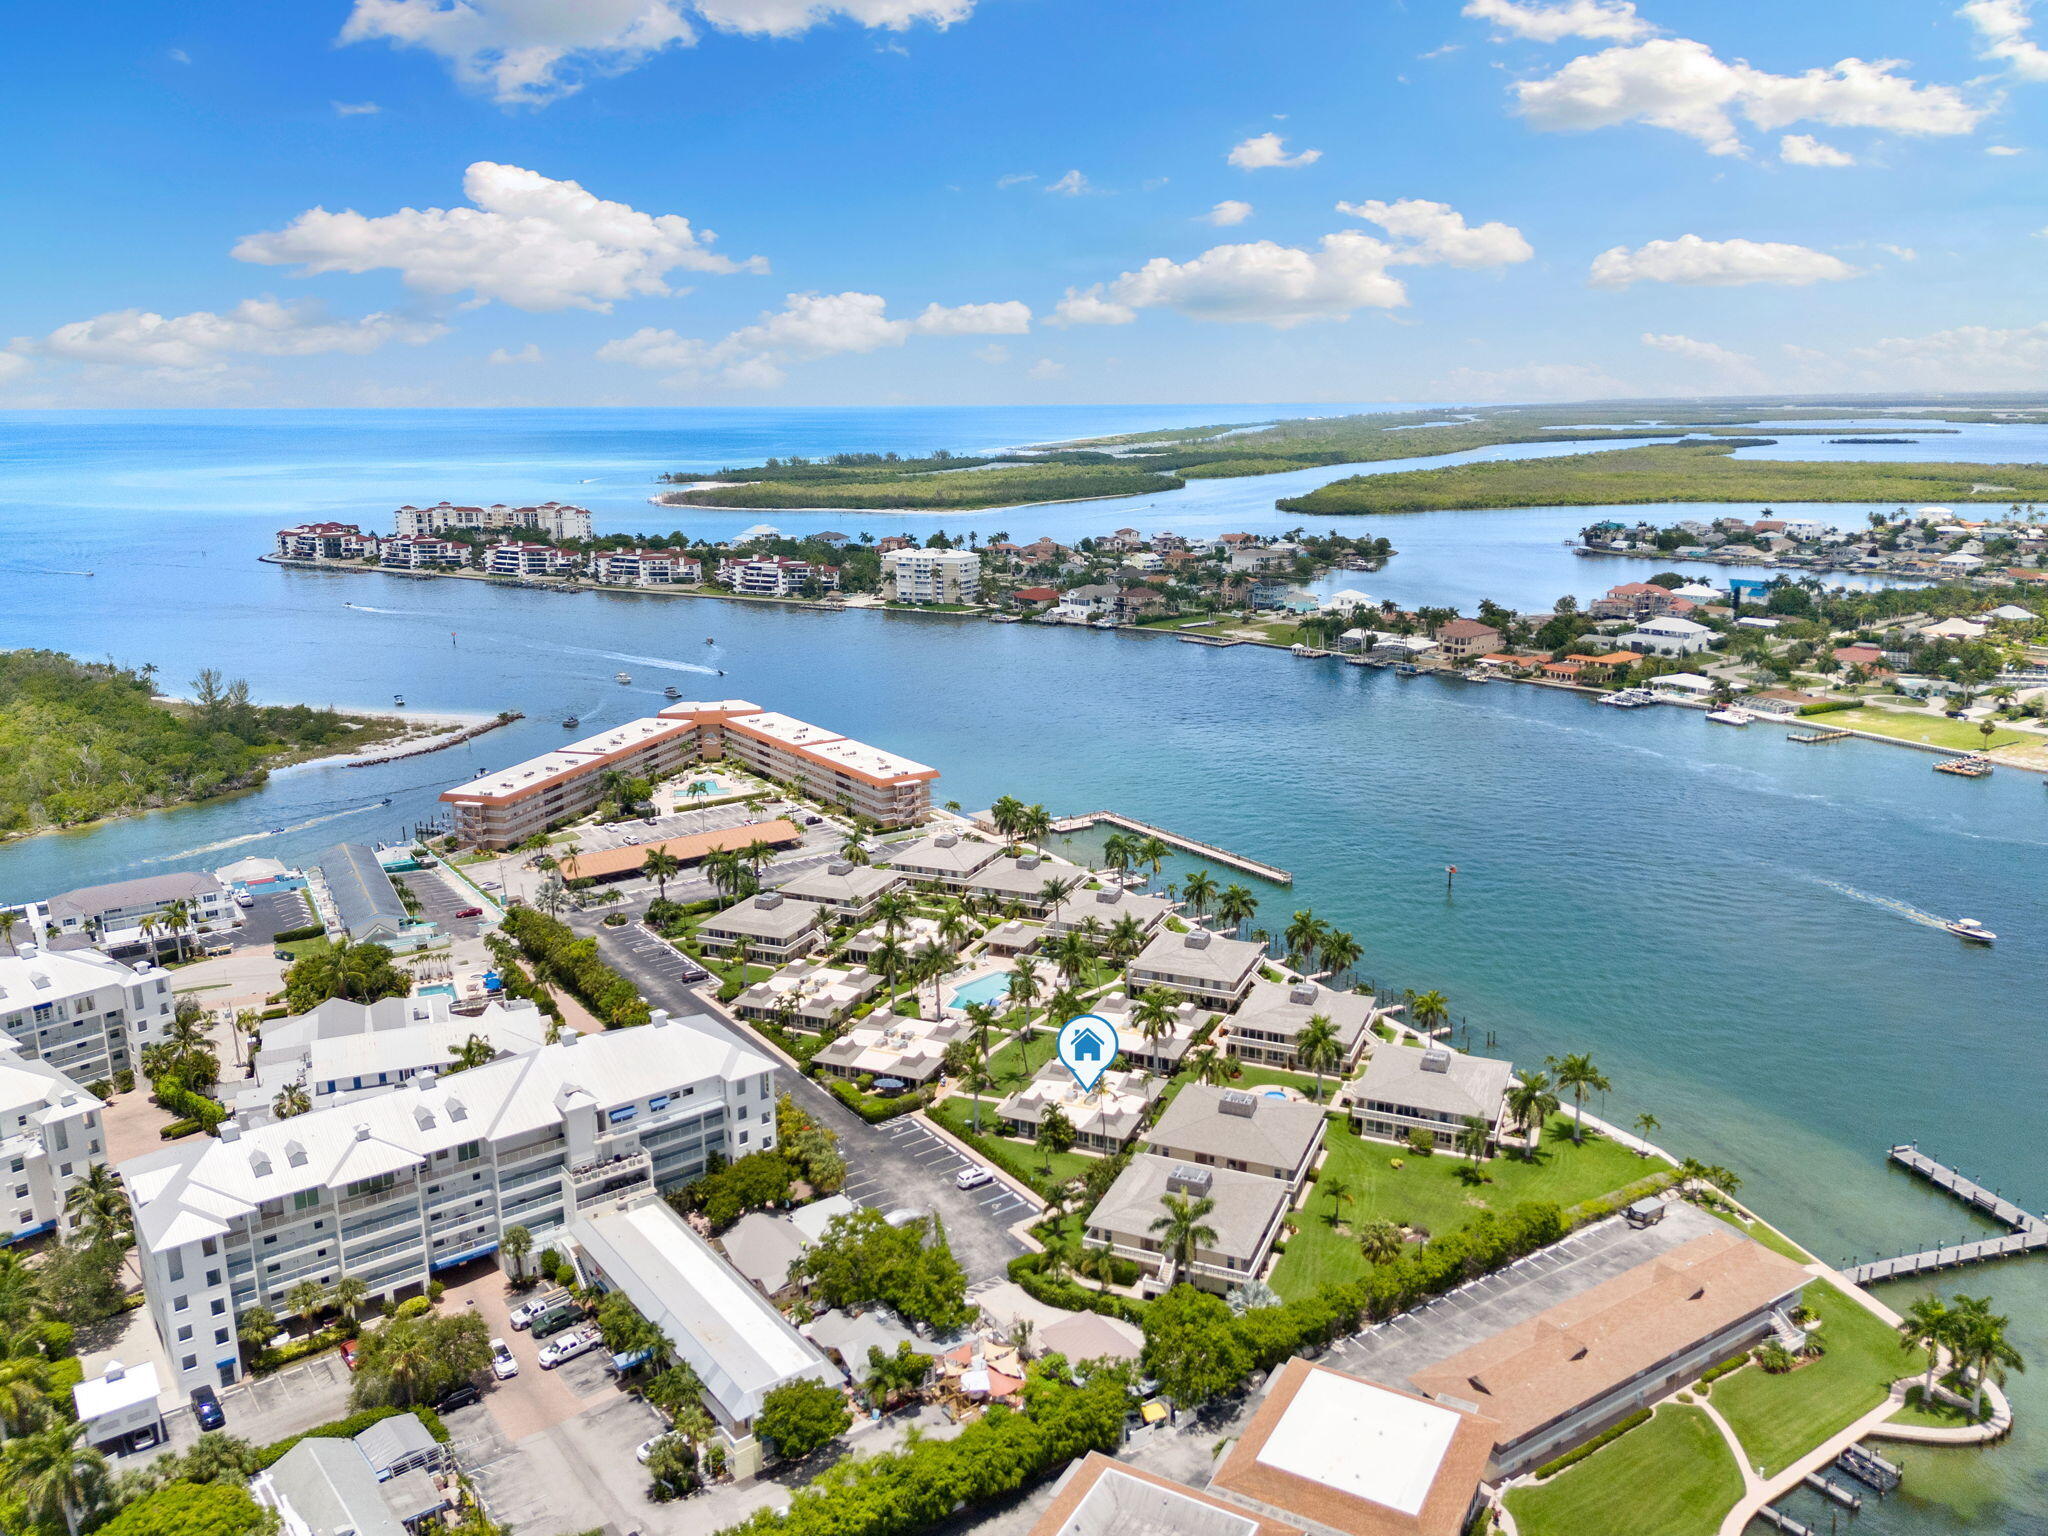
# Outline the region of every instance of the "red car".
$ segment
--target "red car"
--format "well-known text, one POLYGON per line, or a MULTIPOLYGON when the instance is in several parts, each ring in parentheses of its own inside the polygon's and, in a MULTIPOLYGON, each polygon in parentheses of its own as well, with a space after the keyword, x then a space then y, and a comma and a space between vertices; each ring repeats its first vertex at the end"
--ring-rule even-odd
POLYGON ((345 1366, 352 1371, 357 1368, 358 1340, 351 1339, 343 1342, 340 1346, 340 1356, 345 1366))
POLYGON ((481 907, 471 906, 459 910, 453 915, 457 919, 464 919, 481 917, 484 913, 481 907))

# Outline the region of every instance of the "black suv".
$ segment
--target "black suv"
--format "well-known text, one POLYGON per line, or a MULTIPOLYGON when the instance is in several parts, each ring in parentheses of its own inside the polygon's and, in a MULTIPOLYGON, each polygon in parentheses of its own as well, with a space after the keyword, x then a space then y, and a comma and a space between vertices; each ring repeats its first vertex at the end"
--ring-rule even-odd
POLYGON ((227 1422, 216 1392, 212 1386, 202 1385, 191 1391, 190 1399, 196 1422, 203 1432, 222 1428, 227 1422))
POLYGON ((481 1394, 476 1384, 465 1382, 453 1388, 434 1402, 433 1406, 436 1413, 445 1413, 464 1407, 475 1405, 481 1401, 481 1394))

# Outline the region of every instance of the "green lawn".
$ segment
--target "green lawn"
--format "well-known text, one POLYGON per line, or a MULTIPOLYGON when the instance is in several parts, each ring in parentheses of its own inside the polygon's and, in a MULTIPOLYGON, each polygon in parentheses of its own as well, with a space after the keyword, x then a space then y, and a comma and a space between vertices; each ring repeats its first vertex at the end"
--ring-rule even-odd
POLYGON ((1802 1265, 1812 1262, 1812 1257, 1770 1226, 1760 1221, 1745 1220, 1729 1212, 1716 1209, 1710 1213, 1774 1251, 1802 1265))
POLYGON ((1083 1177, 1096 1160, 1092 1155, 1071 1151, 1053 1155, 1047 1172, 1047 1154, 1031 1143, 996 1134, 995 1100, 982 1100, 982 1131, 978 1138, 972 1131, 973 1098, 956 1094, 931 1106, 928 1112, 933 1119, 976 1148, 988 1148, 992 1162, 994 1150, 1002 1152, 1012 1169, 1036 1184, 1049 1185, 1083 1177))
POLYGON ((1057 1032, 1040 1026, 1034 1028, 1033 1037, 1027 1046, 1015 1033, 990 1053, 988 1063, 991 1076, 998 1089, 1007 1092, 1029 1080, 1040 1068, 1056 1054, 1057 1032))
POLYGON ((1740 1499, 1745 1484, 1724 1438, 1700 1408, 1667 1403, 1651 1419, 1545 1483, 1512 1491, 1506 1501, 1523 1536, 1590 1536, 1594 1533, 1627 1532, 1631 1536, 1714 1536, 1725 1513, 1740 1499))
POLYGON ((288 951, 291 955, 294 962, 310 955, 326 951, 332 948, 331 940, 324 934, 308 938, 289 941, 281 944, 274 944, 273 948, 288 951))
POLYGON ((1815 1338, 1826 1350, 1819 1359, 1782 1375, 1769 1375, 1754 1363, 1713 1384, 1713 1403, 1736 1432, 1749 1456, 1769 1474, 1775 1473, 1882 1402, 1892 1382, 1925 1369, 1924 1350, 1907 1349, 1891 1327, 1829 1283, 1818 1282, 1806 1288, 1805 1303, 1823 1322, 1815 1338))
MULTIPOLYGON (((1965 751, 1985 750, 1987 742, 1976 722, 1957 721, 1933 714, 1912 714, 1862 708, 1828 713, 1803 721, 1817 729, 1846 728, 1965 751)), ((1989 740, 1990 747, 2001 747, 2036 740, 2040 738, 2000 728, 1989 740)))
POLYGON ((1467 1159, 1444 1151, 1423 1158, 1407 1148, 1360 1139, 1345 1121, 1331 1120, 1317 1192, 1310 1200, 1271 1280, 1282 1297, 1303 1296, 1328 1283, 1359 1278, 1367 1269, 1352 1232, 1369 1220, 1386 1218, 1439 1235, 1463 1225, 1482 1209, 1502 1209, 1527 1200, 1552 1200, 1565 1207, 1605 1195, 1668 1167, 1589 1132, 1583 1148, 1570 1142, 1568 1117, 1556 1117, 1532 1163, 1501 1155, 1480 1166, 1487 1183, 1470 1186, 1458 1176, 1467 1159), (1324 1188, 1339 1178, 1350 1192, 1341 1229, 1330 1223, 1331 1202, 1324 1188))
MULTIPOLYGON (((1921 1400, 1922 1388, 1917 1385, 1908 1389, 1906 1404, 1887 1421, 1891 1423, 1948 1428, 1962 1427, 1978 1421, 1972 1411, 1937 1398, 1930 1406, 1923 1406, 1921 1400)), ((1955 1383, 1950 1379, 1946 1384, 1953 1388, 1955 1383)))

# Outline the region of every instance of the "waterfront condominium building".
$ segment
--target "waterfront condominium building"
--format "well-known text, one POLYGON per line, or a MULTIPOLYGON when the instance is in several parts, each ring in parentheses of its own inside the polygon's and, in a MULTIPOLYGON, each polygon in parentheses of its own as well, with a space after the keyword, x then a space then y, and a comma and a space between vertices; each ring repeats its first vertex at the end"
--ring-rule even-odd
POLYGON ((534 530, 551 539, 589 539, 592 535, 591 514, 587 509, 551 501, 535 506, 457 506, 444 501, 428 508, 402 507, 396 511, 396 530, 399 535, 437 534, 451 529, 500 530, 534 530))
MULTIPOLYGON (((144 918, 155 918, 161 926, 166 913, 181 903, 186 921, 184 936, 239 927, 245 918, 227 888, 212 874, 188 871, 163 874, 73 890, 51 897, 45 905, 46 934, 57 948, 88 941, 114 951, 148 944, 139 930, 144 918)), ((166 925, 150 936, 160 948, 179 939, 166 925)))
POLYGON ((422 1074, 386 1094, 247 1129, 225 1124, 218 1139, 198 1138, 123 1163, 146 1297, 180 1396, 201 1385, 226 1385, 243 1374, 234 1332, 237 1316, 259 1303, 282 1316, 285 1294, 302 1280, 329 1286, 342 1273, 362 1279, 376 1297, 425 1286, 434 1273, 491 1254, 508 1228, 523 1225, 542 1243, 586 1210, 695 1179, 714 1155, 732 1159, 775 1146, 775 1064, 719 1031, 655 1013, 652 1026, 565 1040, 450 1076, 422 1074))
POLYGON ((105 1162, 100 1100, 47 1062, 28 1059, 12 1041, 0 1042, 0 1230, 11 1242, 63 1226, 66 1232, 77 1230, 78 1218, 65 1215, 66 1196, 94 1165, 105 1162))
POLYGON ((660 549, 627 549, 600 552, 592 558, 592 575, 601 582, 629 585, 666 585, 695 583, 702 578, 702 565, 699 559, 674 550, 660 549))
POLYGON ((917 603, 975 603, 980 595, 981 558, 977 553, 967 550, 909 548, 891 551, 880 557, 885 595, 898 601, 917 603))
POLYGON ((84 1084, 107 1080, 114 1071, 139 1066, 142 1048, 160 1041, 173 1016, 174 1004, 168 973, 155 965, 128 966, 87 948, 52 952, 24 943, 15 954, 0 956, 0 1027, 27 1060, 46 1062, 74 1082, 84 1084))
POLYGON ((279 530, 276 535, 275 554, 281 558, 304 560, 354 560, 376 551, 379 541, 375 535, 365 535, 357 525, 332 522, 320 522, 279 530))
POLYGON ((578 558, 572 553, 547 544, 527 541, 506 541, 491 545, 484 559, 484 568, 492 574, 524 576, 557 576, 571 574, 577 569, 578 558))
POLYGON ((470 563, 469 545, 435 536, 402 534, 381 541, 379 563, 386 567, 404 569, 460 568, 470 563))
POLYGON ((775 555, 722 559, 717 566, 717 577, 739 594, 783 597, 800 595, 813 586, 820 591, 836 591, 839 585, 839 572, 836 567, 775 555))
POLYGON ((930 813, 930 786, 938 770, 742 700, 679 703, 660 712, 444 792, 440 798, 453 807, 456 833, 465 842, 488 848, 507 848, 549 827, 587 813, 598 805, 604 772, 614 769, 638 777, 659 778, 695 761, 730 758, 756 772, 891 828, 916 824, 930 813))

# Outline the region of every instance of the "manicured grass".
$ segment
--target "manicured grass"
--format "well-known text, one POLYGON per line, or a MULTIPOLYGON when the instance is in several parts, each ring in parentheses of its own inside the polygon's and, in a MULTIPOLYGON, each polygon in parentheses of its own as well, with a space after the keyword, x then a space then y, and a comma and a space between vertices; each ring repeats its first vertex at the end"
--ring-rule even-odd
MULTIPOLYGON (((1922 1387, 1917 1385, 1908 1388, 1905 1405, 1886 1422, 1901 1424, 1947 1428, 1963 1427, 1980 1421, 1970 1409, 1954 1405, 1937 1397, 1929 1407, 1921 1404, 1922 1387)), ((1953 1389, 1955 1384, 1950 1380, 1947 1384, 1953 1389)), ((1987 1397, 1986 1409, 1989 1414, 1989 1401, 1987 1397)))
POLYGON ((1727 1211, 1712 1210, 1712 1214, 1775 1252, 1798 1263, 1805 1264, 1812 1262, 1812 1257, 1770 1226, 1760 1221, 1745 1220, 1727 1211))
POLYGON ((1483 1209, 1503 1209, 1523 1201, 1550 1200, 1566 1207, 1603 1196, 1669 1167, 1589 1132, 1583 1147, 1571 1143, 1567 1116, 1554 1118, 1533 1163, 1502 1155, 1480 1165, 1487 1183, 1467 1184, 1458 1176, 1469 1160, 1446 1151, 1422 1157, 1408 1148, 1360 1139, 1345 1120, 1331 1119, 1317 1193, 1308 1200, 1299 1231, 1291 1237, 1271 1282, 1284 1298, 1305 1295, 1327 1283, 1360 1278, 1368 1269, 1352 1233, 1368 1221, 1384 1218, 1441 1235, 1462 1226, 1483 1209), (1350 1193, 1341 1228, 1331 1225, 1327 1183, 1340 1178, 1350 1193))
POLYGON ((1512 1491, 1506 1501, 1523 1536, 1588 1536, 1597 1532, 1627 1532, 1631 1536, 1711 1536, 1743 1493, 1743 1477, 1724 1438, 1701 1408, 1667 1403, 1650 1420, 1545 1483, 1512 1491))
POLYGON ((1819 729, 1847 728, 1964 751, 1974 751, 2038 741, 2042 738, 2000 728, 1987 742, 1975 721, 1955 721, 1942 716, 1859 708, 1810 717, 1807 722, 1819 729))
POLYGON ((973 1100, 956 1094, 931 1106, 927 1112, 944 1127, 976 1147, 990 1147, 1004 1153, 1012 1169, 1035 1184, 1046 1186, 1084 1177, 1096 1160, 1092 1155, 1071 1151, 1053 1155, 1047 1169, 1047 1154, 1032 1143, 996 1134, 995 1100, 982 1100, 982 1131, 978 1139, 971 1130, 973 1100))
POLYGON ((1805 1303, 1823 1322, 1815 1337, 1826 1352, 1817 1360, 1782 1375, 1769 1375, 1754 1363, 1713 1385, 1713 1403, 1737 1434, 1750 1458, 1771 1475, 1881 1403, 1892 1382, 1925 1369, 1925 1352, 1906 1348, 1892 1328, 1832 1285, 1819 1281, 1806 1289, 1805 1303))
POLYGON ((1026 1082, 1048 1061, 1056 1054, 1058 1032, 1041 1026, 1034 1027, 1033 1036, 1027 1046, 1016 1033, 989 1054, 989 1071, 997 1088, 1005 1092, 1026 1082))
POLYGON ((324 952, 332 948, 331 940, 324 934, 274 945, 273 948, 286 950, 291 954, 293 962, 313 954, 324 952))

